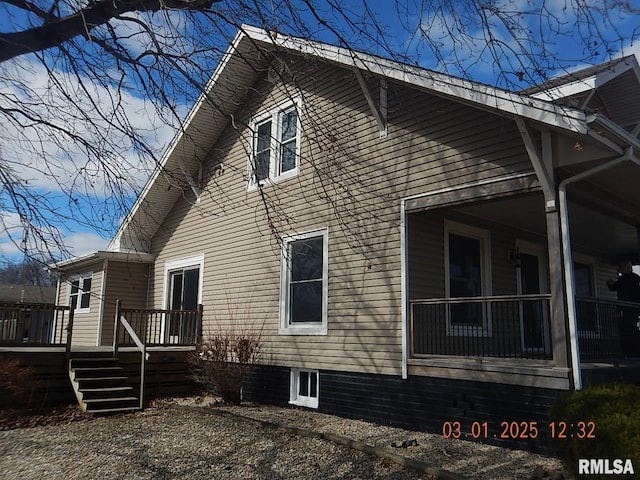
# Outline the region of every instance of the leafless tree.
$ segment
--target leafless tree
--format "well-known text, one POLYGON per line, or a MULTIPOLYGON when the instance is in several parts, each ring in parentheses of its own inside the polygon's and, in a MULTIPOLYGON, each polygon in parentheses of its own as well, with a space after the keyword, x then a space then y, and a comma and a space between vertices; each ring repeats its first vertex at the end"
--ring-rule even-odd
MULTIPOLYGON (((162 150, 204 85, 237 30, 244 22, 295 36, 312 38, 469 78, 482 74, 504 88, 519 89, 541 82, 564 68, 604 61, 619 54, 637 38, 638 9, 623 0, 459 0, 407 0, 389 3, 384 12, 373 9, 371 2, 343 2, 335 0, 0 0, 0 113, 2 150, 0 154, 0 220, 5 237, 18 249, 46 262, 65 254, 63 229, 68 222, 89 226, 109 237, 152 171, 158 166, 162 150), (575 45, 568 54, 558 46, 569 39, 575 45)), ((284 215, 265 199, 269 219, 284 215)), ((183 180, 175 179, 177 187, 188 189, 183 180)))

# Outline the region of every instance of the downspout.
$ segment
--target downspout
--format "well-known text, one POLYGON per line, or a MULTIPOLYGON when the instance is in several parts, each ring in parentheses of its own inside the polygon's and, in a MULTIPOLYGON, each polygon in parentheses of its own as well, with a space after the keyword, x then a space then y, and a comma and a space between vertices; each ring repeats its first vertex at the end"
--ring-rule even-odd
POLYGON ((573 369, 574 390, 582 390, 582 379, 580 367, 580 360, 578 338, 577 321, 575 307, 575 294, 570 233, 569 229, 568 206, 566 189, 568 185, 577 182, 615 166, 626 161, 633 160, 633 147, 628 147, 622 156, 609 162, 585 171, 564 180, 560 183, 558 188, 559 208, 561 227, 561 235, 563 258, 563 265, 565 276, 565 289, 567 300, 567 311, 569 326, 569 336, 571 355, 571 362, 573 369))
POLYGON ((407 379, 408 375, 409 339, 408 340, 409 328, 409 315, 408 292, 408 278, 407 263, 408 255, 406 215, 405 199, 401 200, 401 220, 400 224, 401 248, 401 290, 402 312, 402 325, 401 329, 402 341, 402 379, 407 379))

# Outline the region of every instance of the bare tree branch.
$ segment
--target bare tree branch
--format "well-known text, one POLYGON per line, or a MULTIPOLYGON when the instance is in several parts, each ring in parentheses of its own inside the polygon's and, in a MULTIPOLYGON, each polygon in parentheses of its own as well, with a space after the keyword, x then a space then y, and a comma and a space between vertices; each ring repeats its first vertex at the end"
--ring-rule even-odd
MULTIPOLYGON (((198 10, 210 8, 212 4, 222 1, 218 0, 102 0, 63 18, 56 18, 46 21, 43 25, 19 32, 5 33, 0 33, 0 63, 20 55, 41 51, 61 44, 79 36, 89 36, 89 32, 95 28, 104 24, 116 17, 129 12, 153 12, 165 9, 188 10, 198 10)), ((46 16, 43 11, 37 11, 38 15, 42 16, 40 12, 46 16)))

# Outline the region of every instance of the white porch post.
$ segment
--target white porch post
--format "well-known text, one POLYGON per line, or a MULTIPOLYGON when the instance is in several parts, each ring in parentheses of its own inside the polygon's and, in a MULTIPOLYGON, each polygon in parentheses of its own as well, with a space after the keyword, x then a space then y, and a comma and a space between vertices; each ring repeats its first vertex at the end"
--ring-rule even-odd
POLYGON ((572 253, 568 213, 568 206, 566 189, 569 184, 579 181, 615 166, 623 162, 633 160, 633 148, 629 146, 621 157, 580 173, 562 181, 559 186, 559 202, 561 225, 564 270, 568 312, 572 367, 574 380, 574 388, 579 391, 582 387, 582 381, 580 361, 577 322, 575 306, 575 290, 573 274, 572 253))
POLYGON ((528 127, 522 118, 516 118, 515 121, 532 165, 542 189, 545 201, 545 212, 547 236, 547 246, 549 261, 549 270, 551 298, 550 302, 552 346, 553 357, 556 367, 569 368, 569 354, 567 348, 566 314, 565 305, 567 305, 563 280, 563 274, 562 261, 557 262, 553 259, 563 259, 562 238, 562 233, 553 169, 552 144, 551 131, 542 131, 541 153, 538 151, 533 141, 528 127))

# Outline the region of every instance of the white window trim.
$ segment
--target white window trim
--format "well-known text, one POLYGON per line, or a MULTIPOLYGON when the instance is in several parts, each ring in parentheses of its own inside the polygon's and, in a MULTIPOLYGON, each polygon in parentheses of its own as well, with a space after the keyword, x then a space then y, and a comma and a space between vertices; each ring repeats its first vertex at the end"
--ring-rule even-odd
MULTIPOLYGON (((449 274, 450 270, 449 255, 449 234, 451 233, 471 238, 479 239, 481 242, 481 276, 482 286, 481 296, 492 296, 491 259, 490 230, 488 230, 448 220, 444 221, 444 243, 445 275, 445 294, 446 298, 450 298, 450 278, 449 274)), ((448 307, 447 309, 446 328, 446 334, 452 336, 483 336, 488 337, 492 336, 492 327, 490 305, 483 305, 482 312, 483 319, 482 326, 454 325, 451 321, 448 307)))
POLYGON ((248 182, 247 191, 254 191, 258 189, 258 185, 255 181, 253 170, 255 147, 255 136, 257 131, 257 127, 262 123, 270 119, 272 123, 272 132, 270 146, 270 166, 269 177, 263 180, 263 186, 274 184, 299 175, 300 167, 300 160, 302 129, 302 97, 298 96, 282 102, 265 112, 259 114, 252 118, 250 122, 250 135, 249 146, 250 158, 247 166, 248 176, 248 182), (280 133, 280 114, 293 108, 296 108, 298 116, 296 128, 296 163, 295 168, 286 172, 278 174, 280 159, 280 150, 279 145, 280 133))
MULTIPOLYGON (((203 282, 204 264, 204 253, 179 259, 165 261, 164 268, 163 306, 164 311, 169 308, 169 289, 170 273, 174 271, 191 267, 199 267, 198 292, 198 303, 202 303, 203 282)), ((165 342, 166 318, 163 316, 161 324, 161 342, 165 342)))
POLYGON ((68 305, 71 306, 71 295, 72 283, 77 280, 79 281, 79 289, 77 295, 77 299, 76 308, 74 309, 74 313, 90 313, 91 309, 91 294, 94 289, 94 272, 89 272, 69 277, 67 281, 69 286, 68 296, 67 297, 68 305), (89 307, 83 308, 80 307, 81 303, 81 299, 83 292, 82 287, 84 279, 88 279, 89 277, 91 280, 91 288, 88 293, 89 295, 89 307))
POLYGON ((319 382, 320 376, 318 370, 296 368, 292 368, 290 376, 290 397, 289 404, 305 407, 317 409, 319 404, 319 382), (316 397, 308 396, 299 395, 300 372, 306 372, 310 374, 315 374, 316 378, 316 397))
POLYGON ((165 261, 164 270, 163 309, 168 309, 169 301, 168 297, 169 287, 169 274, 173 271, 190 267, 199 267, 199 272, 198 301, 200 304, 202 300, 204 261, 204 253, 202 253, 197 255, 179 259, 165 261))
MULTIPOLYGON (((548 275, 547 273, 548 255, 544 245, 526 240, 517 238, 515 243, 517 252, 535 256, 538 257, 538 265, 539 269, 538 274, 538 278, 541 294, 549 294, 548 275)), ((543 332, 545 344, 543 347, 525 347, 524 340, 524 336, 521 335, 521 346, 523 351, 532 352, 551 352, 551 345, 547 344, 550 337, 548 329, 550 328, 549 311, 546 309, 543 310, 543 332)), ((518 271, 517 280, 517 294, 522 295, 522 281, 520 273, 518 271)), ((521 319, 521 332, 522 330, 522 313, 520 313, 521 319)))
POLYGON ((327 326, 328 312, 328 228, 325 228, 283 238, 281 252, 281 277, 280 300, 280 323, 279 334, 284 335, 327 335, 328 330, 327 326), (323 293, 322 304, 322 321, 317 323, 299 324, 289 325, 289 261, 287 252, 290 242, 323 236, 323 273, 322 289, 323 293))

